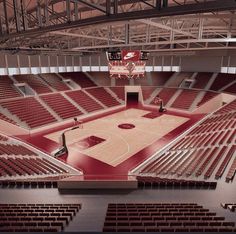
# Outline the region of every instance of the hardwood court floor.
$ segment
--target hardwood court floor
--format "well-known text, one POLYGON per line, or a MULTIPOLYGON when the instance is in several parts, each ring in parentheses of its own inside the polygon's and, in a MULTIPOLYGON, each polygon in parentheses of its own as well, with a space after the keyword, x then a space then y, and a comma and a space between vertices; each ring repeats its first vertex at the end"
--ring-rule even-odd
MULTIPOLYGON (((107 116, 84 123, 83 129, 75 129, 66 133, 66 138, 69 154, 77 152, 102 162, 111 166, 115 167, 146 147, 151 145, 158 140, 170 132, 187 122, 190 118, 166 114, 160 115, 155 118, 142 117, 151 111, 132 108, 107 116), (94 144, 90 147, 83 141, 92 136, 106 140, 94 144), (133 124, 135 128, 129 129, 122 129, 117 126, 124 123, 133 124)), ((45 137, 59 144, 62 131, 58 131, 56 132, 45 135, 45 137)))

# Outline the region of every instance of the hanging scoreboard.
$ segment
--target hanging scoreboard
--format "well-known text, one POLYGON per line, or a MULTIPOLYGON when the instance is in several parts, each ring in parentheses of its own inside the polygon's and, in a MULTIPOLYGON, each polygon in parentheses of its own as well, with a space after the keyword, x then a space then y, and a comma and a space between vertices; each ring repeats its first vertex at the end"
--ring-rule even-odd
POLYGON ((121 51, 111 51, 107 52, 108 67, 110 75, 110 77, 119 78, 135 78, 144 77, 145 71, 146 60, 148 59, 148 53, 143 51, 135 50, 123 50, 121 51))

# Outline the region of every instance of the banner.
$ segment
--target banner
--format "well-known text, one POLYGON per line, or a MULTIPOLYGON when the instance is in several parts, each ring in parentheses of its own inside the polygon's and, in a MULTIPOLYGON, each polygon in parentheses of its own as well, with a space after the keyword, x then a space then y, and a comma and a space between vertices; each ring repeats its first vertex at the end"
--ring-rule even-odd
POLYGON ((141 57, 140 51, 136 50, 122 50, 121 53, 122 61, 129 62, 135 62, 140 60, 140 55, 141 57))

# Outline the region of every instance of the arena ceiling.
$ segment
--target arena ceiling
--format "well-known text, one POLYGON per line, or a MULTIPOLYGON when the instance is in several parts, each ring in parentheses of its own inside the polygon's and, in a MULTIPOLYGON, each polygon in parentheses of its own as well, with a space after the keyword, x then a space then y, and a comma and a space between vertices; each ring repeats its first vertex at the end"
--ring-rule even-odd
POLYGON ((0 0, 0 50, 15 53, 34 53, 79 54, 98 53, 105 50, 118 48, 137 49, 143 49, 147 51, 177 51, 184 52, 189 51, 231 49, 236 49, 236 0, 0 0))

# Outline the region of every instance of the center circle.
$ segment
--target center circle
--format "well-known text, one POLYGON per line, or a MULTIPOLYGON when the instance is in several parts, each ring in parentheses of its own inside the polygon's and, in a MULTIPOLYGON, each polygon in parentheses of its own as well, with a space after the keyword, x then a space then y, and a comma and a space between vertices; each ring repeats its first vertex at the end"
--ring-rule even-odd
POLYGON ((119 124, 118 127, 122 129, 130 129, 135 128, 135 125, 134 124, 126 123, 122 123, 124 124, 119 124))

